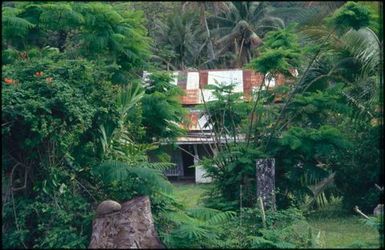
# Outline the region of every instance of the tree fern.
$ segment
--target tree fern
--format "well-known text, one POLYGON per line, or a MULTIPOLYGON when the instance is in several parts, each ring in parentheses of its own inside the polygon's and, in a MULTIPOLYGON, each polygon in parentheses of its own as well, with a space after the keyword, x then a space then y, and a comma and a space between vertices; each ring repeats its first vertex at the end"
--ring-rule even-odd
POLYGON ((21 12, 21 10, 16 8, 7 7, 3 7, 2 10, 2 28, 3 39, 7 40, 10 39, 21 39, 25 37, 30 29, 34 27, 35 27, 35 25, 27 20, 18 16, 21 12))
POLYGON ((152 189, 162 191, 168 193, 172 192, 172 187, 170 183, 166 181, 164 175, 159 171, 155 169, 144 168, 142 167, 131 166, 128 164, 123 162, 112 160, 105 161, 97 166, 93 167, 93 173, 100 177, 103 182, 108 185, 114 182, 120 183, 129 182, 133 180, 133 178, 139 178, 146 185, 152 189))

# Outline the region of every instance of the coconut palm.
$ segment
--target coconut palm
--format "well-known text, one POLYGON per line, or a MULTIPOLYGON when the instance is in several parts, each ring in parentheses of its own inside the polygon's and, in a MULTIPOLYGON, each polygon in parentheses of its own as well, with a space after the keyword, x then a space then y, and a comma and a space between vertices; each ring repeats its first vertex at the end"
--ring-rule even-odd
POLYGON ((167 65, 167 67, 176 70, 183 70, 189 67, 198 67, 201 62, 206 58, 203 54, 203 48, 205 47, 205 43, 199 23, 198 17, 193 12, 185 12, 181 14, 179 13, 170 16, 166 22, 157 21, 156 26, 155 38, 157 41, 157 52, 155 58, 160 60, 167 65))
POLYGON ((210 30, 208 25, 206 13, 209 8, 213 9, 215 13, 228 11, 228 7, 226 3, 224 2, 212 2, 202 1, 200 2, 184 2, 182 6, 182 7, 184 11, 187 7, 194 10, 198 10, 200 14, 200 22, 202 27, 205 31, 207 36, 206 39, 209 58, 211 60, 215 60, 215 55, 213 45, 211 38, 210 30))
POLYGON ((344 1, 333 2, 329 1, 322 2, 314 1, 307 2, 272 2, 273 9, 271 12, 271 14, 284 20, 286 25, 292 22, 298 23, 298 26, 313 25, 319 24, 322 19, 331 14, 337 9, 343 5, 344 1))
POLYGON ((212 24, 219 26, 212 30, 212 34, 218 38, 215 44, 219 47, 219 52, 216 54, 224 56, 228 51, 232 51, 234 55, 232 65, 230 66, 240 67, 249 62, 252 57, 255 56, 255 48, 259 46, 262 42, 262 39, 266 32, 279 28, 284 28, 284 21, 269 14, 271 10, 268 3, 264 2, 234 2, 236 1, 228 3, 229 11, 226 12, 211 18, 212 24))

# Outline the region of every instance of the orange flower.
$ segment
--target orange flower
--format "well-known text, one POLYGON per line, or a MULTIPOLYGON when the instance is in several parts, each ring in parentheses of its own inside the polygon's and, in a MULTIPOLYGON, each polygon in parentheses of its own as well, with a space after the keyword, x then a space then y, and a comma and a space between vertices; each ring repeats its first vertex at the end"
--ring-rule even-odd
POLYGON ((49 78, 46 78, 47 83, 51 83, 53 79, 52 77, 47 77, 49 78))
POLYGON ((16 82, 12 79, 6 78, 4 78, 4 82, 7 84, 12 84, 16 82))
POLYGON ((37 72, 36 71, 35 76, 39 77, 43 76, 43 72, 39 71, 41 72, 37 72))

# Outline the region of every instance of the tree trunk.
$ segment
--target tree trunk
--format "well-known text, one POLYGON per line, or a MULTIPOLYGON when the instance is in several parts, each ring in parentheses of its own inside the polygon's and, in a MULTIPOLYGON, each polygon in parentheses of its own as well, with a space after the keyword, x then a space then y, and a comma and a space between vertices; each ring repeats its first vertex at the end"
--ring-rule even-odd
POLYGON ((57 40, 58 48, 60 52, 64 52, 66 40, 67 38, 67 32, 63 30, 60 30, 58 33, 58 38, 57 40))
POLYGON ((266 159, 256 159, 256 169, 257 191, 257 198, 261 196, 263 203, 264 208, 271 208, 274 212, 276 208, 275 201, 275 158, 270 158, 266 159))
POLYGON ((205 29, 207 34, 207 39, 208 43, 207 46, 209 58, 210 60, 214 60, 215 59, 215 55, 212 42, 211 39, 210 31, 208 26, 207 19, 205 14, 206 4, 205 2, 200 2, 200 16, 202 27, 203 25, 205 29))
POLYGON ((108 207, 99 205, 96 217, 93 222, 93 226, 91 240, 89 248, 147 248, 164 248, 164 247, 158 238, 154 227, 149 198, 146 196, 142 196, 131 200, 122 204, 120 211, 118 203, 108 211, 108 207))

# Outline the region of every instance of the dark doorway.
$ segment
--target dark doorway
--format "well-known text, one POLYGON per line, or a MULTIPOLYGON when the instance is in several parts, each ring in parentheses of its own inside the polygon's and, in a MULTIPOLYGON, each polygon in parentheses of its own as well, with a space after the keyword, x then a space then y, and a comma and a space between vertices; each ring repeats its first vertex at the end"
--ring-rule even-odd
POLYGON ((184 175, 186 177, 191 177, 195 178, 195 169, 194 167, 190 167, 194 165, 194 156, 193 158, 194 152, 193 145, 182 145, 184 146, 180 146, 185 150, 182 150, 182 159, 183 163, 184 175), (188 152, 190 153, 187 153, 188 152))

